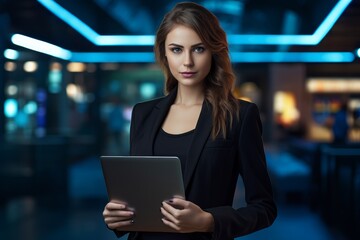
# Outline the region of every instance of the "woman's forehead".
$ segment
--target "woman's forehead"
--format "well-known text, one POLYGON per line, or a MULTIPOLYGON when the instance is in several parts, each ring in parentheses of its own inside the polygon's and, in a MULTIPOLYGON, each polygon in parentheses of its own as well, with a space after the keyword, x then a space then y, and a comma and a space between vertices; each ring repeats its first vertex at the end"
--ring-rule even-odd
POLYGON ((195 45, 201 43, 202 43, 202 41, 200 37, 192 28, 182 25, 175 25, 172 29, 167 35, 165 43, 166 43, 166 45, 171 44, 184 45, 182 44, 189 45, 195 45))

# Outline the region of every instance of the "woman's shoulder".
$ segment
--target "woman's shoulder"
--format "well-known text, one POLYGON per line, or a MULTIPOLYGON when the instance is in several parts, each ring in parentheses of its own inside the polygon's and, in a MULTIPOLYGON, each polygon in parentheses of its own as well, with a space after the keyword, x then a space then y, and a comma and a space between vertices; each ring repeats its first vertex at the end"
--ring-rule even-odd
POLYGON ((157 98, 149 100, 136 103, 135 106, 144 107, 152 106, 155 105, 163 99, 165 97, 161 97, 157 98))
POLYGON ((136 103, 133 108, 133 111, 139 111, 143 112, 144 111, 148 111, 152 110, 155 106, 165 98, 165 96, 161 97, 145 101, 136 103))
POLYGON ((257 104, 252 102, 240 99, 237 100, 239 105, 240 111, 242 113, 244 113, 252 109, 258 111, 258 107, 257 104))

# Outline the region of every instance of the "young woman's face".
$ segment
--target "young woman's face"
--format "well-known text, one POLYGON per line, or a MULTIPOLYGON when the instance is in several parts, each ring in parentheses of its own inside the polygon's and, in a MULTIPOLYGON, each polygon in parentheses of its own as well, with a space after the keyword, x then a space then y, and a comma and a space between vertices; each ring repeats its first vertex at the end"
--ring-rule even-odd
POLYGON ((168 34, 165 43, 165 52, 171 74, 178 80, 179 85, 190 86, 195 86, 203 84, 203 81, 210 71, 212 55, 210 51, 205 46, 196 32, 190 28, 180 25, 176 25, 168 34))

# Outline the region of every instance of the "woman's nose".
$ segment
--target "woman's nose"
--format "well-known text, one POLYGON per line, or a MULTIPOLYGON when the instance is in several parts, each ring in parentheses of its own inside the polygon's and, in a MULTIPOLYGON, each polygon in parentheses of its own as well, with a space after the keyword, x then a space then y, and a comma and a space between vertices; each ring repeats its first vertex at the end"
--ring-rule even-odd
POLYGON ((186 54, 184 61, 184 64, 183 65, 187 67, 190 67, 194 65, 191 53, 187 53, 189 54, 186 54))

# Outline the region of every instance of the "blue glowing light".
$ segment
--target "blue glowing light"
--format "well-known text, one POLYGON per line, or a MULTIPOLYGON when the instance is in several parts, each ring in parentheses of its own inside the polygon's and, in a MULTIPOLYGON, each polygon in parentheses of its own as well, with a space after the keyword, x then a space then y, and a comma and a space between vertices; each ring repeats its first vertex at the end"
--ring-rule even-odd
POLYGON ((360 48, 359 48, 356 53, 357 53, 357 57, 359 57, 360 59, 360 48))
MULTIPOLYGON (((72 52, 54 45, 19 34, 13 34, 12 39, 14 44, 39 52, 73 62, 95 63, 108 62, 131 63, 151 63, 155 62, 154 53, 150 52, 72 52)), ((275 62, 327 62, 331 63, 340 62, 352 62, 355 58, 354 53, 350 52, 231 52, 230 55, 233 63, 275 62)))
POLYGON ((144 83, 140 85, 140 93, 142 97, 146 99, 150 99, 154 97, 155 97, 156 91, 156 85, 152 83, 148 82, 150 83, 144 83))
POLYGON ((24 107, 24 112, 29 115, 32 114, 36 113, 37 109, 37 103, 35 101, 31 101, 27 103, 24 107))
POLYGON ((73 51, 71 61, 76 62, 115 62, 138 63, 148 63, 153 62, 155 61, 154 54, 155 53, 149 52, 88 52, 84 53, 74 52, 73 51))
POLYGON ((84 36, 90 41, 96 44, 96 43, 95 39, 100 35, 97 33, 87 25, 71 13, 59 5, 59 4, 52 0, 38 0, 39 4, 40 3, 51 12, 59 18, 66 22, 69 25, 74 29, 84 36))
MULTIPOLYGON (((230 45, 243 44, 248 44, 252 45, 256 44, 267 45, 316 45, 323 39, 349 4, 350 4, 351 0, 339 0, 332 10, 312 35, 268 35, 258 34, 260 35, 242 34, 228 35, 228 41, 230 45)), ((78 18, 53 0, 37 0, 41 4, 55 15, 81 34, 91 42, 98 46, 110 46, 108 45, 117 46, 150 46, 154 44, 154 35, 137 35, 133 36, 125 35, 100 35, 78 18)))
POLYGON ((315 62, 324 63, 331 63, 352 62, 355 58, 353 53, 349 52, 235 52, 230 54, 231 56, 231 61, 234 62, 254 63, 261 62, 302 62, 317 63, 315 62))
POLYGON ((317 44, 321 41, 330 30, 333 26, 342 13, 347 7, 350 4, 351 0, 339 0, 339 1, 326 17, 322 23, 319 26, 313 35, 313 36, 317 36, 317 44))
POLYGON ((151 35, 109 35, 105 36, 101 35, 98 35, 93 42, 94 42, 95 45, 102 46, 133 46, 131 45, 140 46, 151 46, 154 44, 155 40, 155 36, 151 35))
POLYGON ((65 60, 70 60, 71 58, 71 52, 67 50, 52 44, 42 41, 26 36, 19 34, 14 34, 11 38, 12 43, 16 45, 30 49, 34 51, 40 52, 46 54, 65 60))
POLYGON ((4 57, 11 60, 17 60, 19 57, 19 52, 15 50, 11 49, 6 49, 4 52, 4 57))
MULTIPOLYGON (((268 62, 318 62, 329 63, 352 62, 355 58, 353 52, 231 52, 230 55, 232 63, 245 63, 268 62)), ((131 63, 152 63, 155 61, 153 53, 145 52, 122 52, 114 53, 116 52, 109 53, 105 52, 87 53, 81 53, 73 52, 71 61, 78 62, 108 62, 131 63)))
POLYGON ((14 99, 6 99, 4 103, 4 113, 7 118, 12 118, 16 116, 18 112, 18 102, 14 99))

